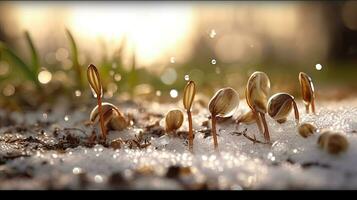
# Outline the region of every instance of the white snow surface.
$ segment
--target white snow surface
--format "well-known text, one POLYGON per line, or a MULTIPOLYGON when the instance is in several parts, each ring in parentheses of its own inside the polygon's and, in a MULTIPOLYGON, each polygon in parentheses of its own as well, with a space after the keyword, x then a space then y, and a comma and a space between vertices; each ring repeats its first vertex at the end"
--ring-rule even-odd
MULTIPOLYGON (((184 139, 166 136, 150 138, 152 145, 145 149, 134 149, 124 148, 116 150, 97 145, 93 148, 79 147, 66 149, 65 153, 60 154, 55 151, 37 152, 33 153, 28 157, 21 157, 11 160, 0 166, 0 170, 5 167, 23 171, 31 169, 34 175, 33 179, 13 179, 0 183, 0 189, 43 189, 43 183, 51 178, 56 180, 53 187, 76 189, 79 185, 77 176, 78 172, 86 172, 92 184, 87 189, 109 189, 107 182, 110 175, 115 172, 121 172, 127 179, 132 176, 135 169, 142 167, 151 167, 156 174, 136 179, 131 183, 131 189, 184 189, 176 181, 164 177, 168 167, 172 165, 187 166, 191 167, 192 176, 183 177, 182 181, 193 183, 201 183, 205 182, 209 185, 217 185, 219 189, 230 189, 234 190, 251 189, 357 189, 357 99, 349 99, 337 102, 333 101, 316 102, 317 114, 306 114, 304 105, 299 101, 300 122, 310 122, 320 129, 329 129, 342 132, 347 137, 349 145, 347 152, 337 155, 331 155, 317 147, 317 140, 321 131, 307 138, 303 138, 298 134, 294 119, 293 113, 290 114, 286 123, 280 124, 266 115, 273 145, 255 144, 244 137, 231 134, 233 132, 241 132, 246 128, 248 136, 255 137, 263 142, 263 138, 255 124, 248 125, 229 123, 222 123, 218 125, 218 133, 219 151, 214 150, 212 137, 204 138, 204 134, 196 131, 205 128, 200 125, 207 120, 209 114, 207 109, 201 108, 200 112, 194 112, 193 116, 195 133, 194 148, 194 155, 189 152, 184 139), (303 166, 310 162, 310 167, 303 166), (43 165, 44 160, 49 164, 43 165)), ((83 108, 75 110, 67 109, 65 100, 60 102, 48 116, 44 117, 42 111, 30 112, 23 114, 13 112, 10 117, 20 124, 33 124, 38 120, 52 123, 43 137, 51 137, 52 130, 56 127, 74 127, 82 129, 90 134, 91 128, 84 126, 83 122, 89 118, 90 108, 83 108), (64 120, 67 114, 68 121, 64 120)), ((171 108, 182 108, 180 101, 176 104, 145 103, 145 107, 150 111, 155 113, 164 114, 171 108)), ((143 128, 135 126, 120 132, 111 130, 108 140, 112 140, 119 137, 123 139, 131 138, 143 128)), ((13 146, 0 141, 0 156, 15 150, 13 146)), ((119 107, 125 113, 133 113, 136 117, 140 113, 134 108, 126 107, 119 107)), ((239 108, 233 117, 237 116, 248 109, 245 103, 240 103, 239 108)), ((185 120, 180 130, 187 130, 186 115, 185 120)), ((0 135, 6 134, 3 132, 9 127, 0 127, 0 135)), ((18 138, 35 133, 29 132, 25 134, 18 134, 18 138)), ((85 139, 84 133, 73 131, 85 139)), ((0 116, 6 115, 5 111, 1 111, 0 116)))

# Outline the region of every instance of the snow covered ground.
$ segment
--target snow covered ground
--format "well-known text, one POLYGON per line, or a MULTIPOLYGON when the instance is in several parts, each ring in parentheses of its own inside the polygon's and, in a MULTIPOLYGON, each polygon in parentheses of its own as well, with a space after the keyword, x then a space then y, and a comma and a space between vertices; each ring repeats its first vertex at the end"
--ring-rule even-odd
MULTIPOLYGON (((279 124, 269 117, 267 119, 273 145, 254 143, 238 133, 246 131, 247 135, 263 141, 256 125, 238 125, 229 120, 218 125, 219 152, 214 151, 212 137, 203 131, 208 127, 201 126, 209 115, 207 109, 196 106, 193 116, 195 133, 194 154, 188 153, 187 142, 184 138, 157 134, 144 134, 151 145, 146 148, 131 148, 127 145, 120 149, 115 149, 98 144, 91 147, 82 144, 92 132, 93 128, 84 124, 89 117, 90 107, 71 109, 67 107, 68 103, 63 100, 48 113, 42 111, 28 112, 24 114, 0 112, 1 125, 0 130, 0 189, 230 189, 234 190, 249 189, 357 189, 357 99, 347 99, 339 102, 316 101, 317 115, 306 115, 304 106, 299 101, 300 122, 310 122, 319 128, 341 131, 346 135, 350 145, 347 152, 337 155, 331 155, 317 147, 318 132, 307 138, 302 138, 297 132, 292 112, 285 124, 279 124), (61 148, 57 148, 64 137, 68 143, 62 143, 61 148)), ((183 108, 180 101, 176 105, 170 104, 146 103, 140 106, 120 104, 119 108, 125 113, 132 113, 136 121, 133 127, 123 131, 110 131, 108 142, 119 137, 125 140, 135 139, 135 135, 147 132, 146 127, 155 123, 171 108, 183 108), (143 113, 152 113, 147 119, 143 113)), ((246 102, 242 102, 234 117, 247 110, 246 102)), ((186 118, 180 131, 188 130, 186 118)))

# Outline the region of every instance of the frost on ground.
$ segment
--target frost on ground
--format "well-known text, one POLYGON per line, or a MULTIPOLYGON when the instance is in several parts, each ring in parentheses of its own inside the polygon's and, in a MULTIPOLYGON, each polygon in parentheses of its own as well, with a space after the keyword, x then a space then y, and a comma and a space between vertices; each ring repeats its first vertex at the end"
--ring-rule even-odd
MULTIPOLYGON (((357 99, 350 99, 338 102, 317 102, 317 115, 306 115, 304 105, 299 104, 301 122, 309 122, 321 129, 329 129, 341 131, 347 136, 350 145, 348 151, 339 155, 331 155, 319 149, 316 143, 319 133, 305 139, 298 135, 292 112, 285 124, 279 124, 267 116, 273 146, 251 142, 241 134, 245 132, 251 138, 255 135, 257 139, 263 141, 256 125, 238 125, 229 119, 220 123, 218 127, 219 152, 214 151, 212 138, 209 131, 210 125, 203 126, 209 115, 208 110, 197 105, 193 112, 195 135, 193 155, 187 151, 187 120, 180 129, 176 137, 165 135, 161 127, 164 114, 171 108, 181 107, 181 103, 166 105, 155 103, 144 103, 140 105, 123 103, 118 106, 125 113, 134 114, 134 126, 121 132, 111 131, 106 144, 90 144, 87 139, 93 132, 98 133, 99 127, 92 127, 85 124, 90 112, 90 106, 76 109, 68 108, 64 99, 49 112, 40 111, 21 114, 16 112, 10 113, 0 110, 0 189, 231 189, 235 190, 250 189, 357 189, 357 99), (120 137, 126 143, 119 149, 112 149, 109 142, 120 137)), ((242 103, 234 116, 235 117, 247 110, 247 106, 242 103)))

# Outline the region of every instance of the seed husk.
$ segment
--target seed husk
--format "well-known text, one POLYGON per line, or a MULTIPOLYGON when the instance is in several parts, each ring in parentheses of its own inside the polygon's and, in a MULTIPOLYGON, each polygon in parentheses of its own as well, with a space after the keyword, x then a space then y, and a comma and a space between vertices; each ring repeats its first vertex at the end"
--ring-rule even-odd
POLYGON ((279 123, 284 123, 287 119, 287 117, 293 108, 294 108, 295 114, 295 119, 298 124, 299 118, 299 114, 297 106, 293 96, 287 93, 278 93, 270 97, 270 98, 268 102, 268 114, 279 123))
POLYGON ((173 109, 175 110, 171 110, 166 114, 165 118, 166 132, 170 132, 175 131, 180 128, 183 122, 184 117, 182 111, 181 111, 177 109, 173 109))
POLYGON ((256 119, 254 114, 250 109, 249 111, 241 115, 237 118, 236 123, 238 123, 251 124, 256 122, 256 119))
MULTIPOLYGON (((129 126, 129 122, 123 115, 116 106, 110 103, 104 102, 102 105, 103 119, 105 127, 109 130, 117 130, 119 131, 124 129, 129 126)), ((93 124, 97 119, 99 114, 98 107, 97 105, 92 111, 90 115, 90 120, 93 124)))
POLYGON ((311 77, 306 74, 307 73, 301 72, 299 74, 299 79, 301 90, 302 98, 304 103, 306 107, 306 112, 309 113, 309 110, 310 106, 313 113, 315 114, 315 95, 314 86, 311 77))
POLYGON ((306 138, 310 136, 316 132, 317 130, 317 128, 311 124, 309 123, 303 123, 299 125, 298 130, 299 134, 304 138, 306 138))

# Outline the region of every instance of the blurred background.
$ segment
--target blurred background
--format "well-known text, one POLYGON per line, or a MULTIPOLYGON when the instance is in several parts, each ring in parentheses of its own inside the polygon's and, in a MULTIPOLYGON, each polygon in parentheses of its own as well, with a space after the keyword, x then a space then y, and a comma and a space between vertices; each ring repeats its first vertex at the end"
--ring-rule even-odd
POLYGON ((238 90, 242 98, 247 80, 251 73, 258 70, 266 72, 271 79, 273 92, 284 91, 299 97, 298 72, 303 71, 309 74, 313 79, 318 98, 325 99, 340 99, 356 95, 357 81, 357 1, 329 1, 317 2, 300 1, 292 2, 271 1, 202 2, 80 2, 70 1, 66 2, 18 1, 12 2, 0 1, 0 88, 3 101, 9 100, 24 101, 22 104, 34 105, 46 95, 67 95, 79 97, 89 93, 85 75, 88 64, 93 63, 100 69, 105 89, 105 98, 147 98, 162 101, 178 101, 188 78, 197 82, 200 93, 210 96, 221 87, 230 86, 238 90), (39 93, 38 101, 32 101, 25 97, 21 97, 24 92, 39 93))

